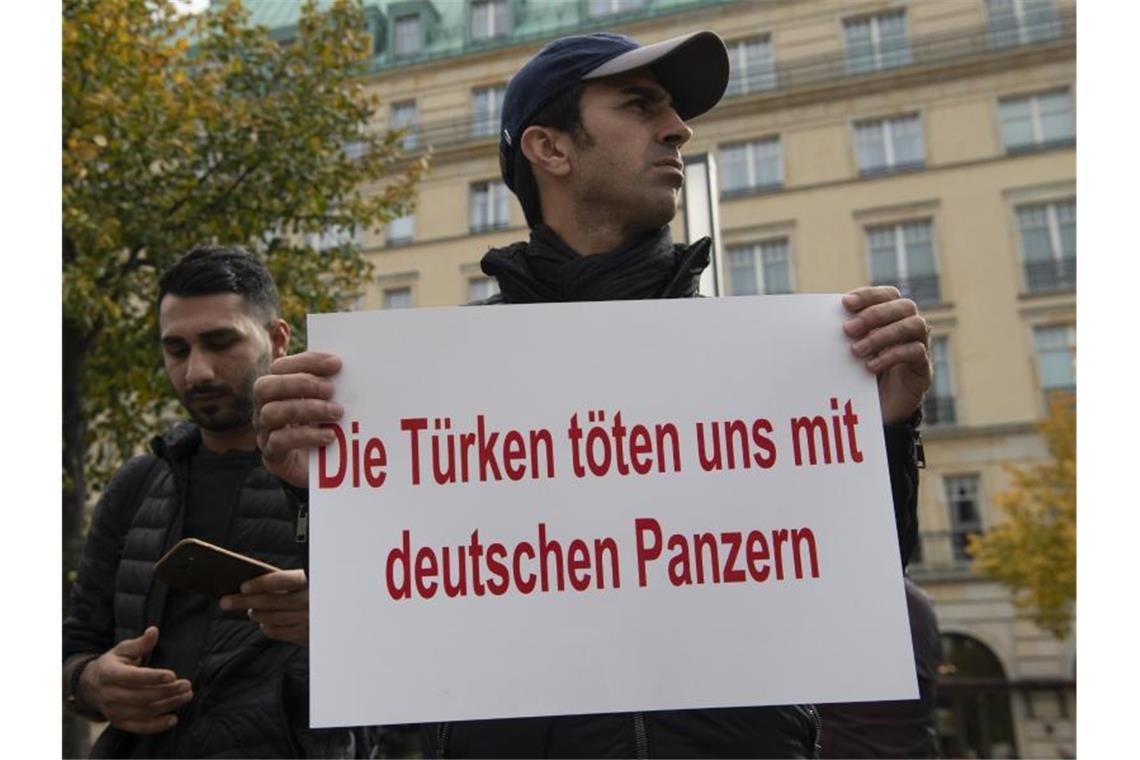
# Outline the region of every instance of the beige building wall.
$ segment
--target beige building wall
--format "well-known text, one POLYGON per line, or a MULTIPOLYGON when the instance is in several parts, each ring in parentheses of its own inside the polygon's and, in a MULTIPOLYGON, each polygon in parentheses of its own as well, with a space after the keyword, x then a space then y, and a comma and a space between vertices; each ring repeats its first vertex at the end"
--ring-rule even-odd
MULTIPOLYGON (((698 28, 714 29, 729 42, 769 34, 778 71, 791 80, 774 90, 730 99, 692 124, 696 132, 684 154, 718 153, 723 144, 779 136, 784 178, 780 189, 722 199, 720 212, 724 245, 787 238, 794 292, 841 292, 871 282, 866 227, 929 219, 942 298, 922 307, 937 337, 948 337, 956 422, 928 428, 919 504, 924 556, 910 573, 933 597, 944 633, 967 635, 987 645, 1016 687, 1008 691, 1020 756, 1059 757, 1075 750, 1075 643, 1051 639, 1014 608, 1004 588, 973 575, 952 553, 948 534, 953 528, 944 477, 978 475, 982 530, 999 520, 992 498, 1010 483, 1005 466, 1038 460, 1046 453, 1035 426, 1045 412, 1032 329, 1037 326, 1075 323, 1075 290, 1029 294, 1024 280, 1015 208, 1020 204, 1076 198, 1075 145, 1015 154, 1003 150, 998 103, 1004 97, 1067 87, 1075 100, 1075 40, 1069 27, 1054 41, 994 50, 985 47, 986 0, 871 1, 807 0, 800 2, 740 2, 621 23, 613 28, 649 43, 698 28), (845 17, 904 9, 913 58, 912 64, 859 77, 841 77, 845 17), (919 114, 925 161, 920 169, 861 178, 852 130, 856 120, 919 114), (838 65, 836 78, 810 74, 838 65)), ((487 233, 469 231, 470 184, 499 179, 497 141, 493 138, 441 141, 430 150, 431 172, 419 187, 412 243, 388 246, 383 230, 366 234, 363 245, 377 275, 361 307, 381 308, 386 290, 409 288, 414 307, 448 306, 467 302, 470 281, 481 276, 477 262, 487 250, 527 236, 522 212, 512 195, 508 226, 487 233)), ((380 71, 367 80, 385 101, 374 126, 387 128, 390 104, 414 99, 425 134, 450 121, 462 129, 471 115, 474 88, 501 85, 546 39, 380 71)), ((1062 0, 1056 6, 1060 16, 1075 13, 1073 2, 1062 0)), ((680 215, 673 225, 675 239, 685 239, 680 215)))

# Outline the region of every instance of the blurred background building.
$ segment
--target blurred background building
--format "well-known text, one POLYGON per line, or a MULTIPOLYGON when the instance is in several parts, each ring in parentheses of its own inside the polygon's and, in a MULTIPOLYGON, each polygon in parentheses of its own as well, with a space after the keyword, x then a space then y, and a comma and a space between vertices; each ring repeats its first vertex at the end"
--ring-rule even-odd
MULTIPOLYGON (((686 156, 713 155, 719 168, 719 215, 724 294, 840 292, 865 284, 893 283, 918 302, 932 325, 936 379, 925 408, 926 459, 920 495, 921 547, 909 573, 933 598, 943 634, 939 726, 944 756, 1059 757, 1075 755, 1075 640, 1058 641, 1015 610, 1005 589, 970 572, 965 538, 994 524, 992 496, 1010 483, 1002 465, 1030 462, 1046 454, 1035 424, 1045 415, 1048 391, 1075 390, 1076 308, 1075 0, 375 0, 365 1, 375 52, 366 81, 384 100, 373 126, 406 128, 403 145, 411 157, 430 151, 432 172, 419 186, 417 209, 377 234, 359 232, 357 240, 375 267, 375 279, 357 305, 366 309, 456 305, 495 293, 496 283, 482 274, 478 262, 486 250, 527 236, 521 208, 499 178, 497 135, 505 81, 530 56, 553 37, 594 30, 621 31, 646 44, 697 29, 716 30, 728 43, 733 73, 722 105, 694 121, 686 156)), ((269 26, 284 44, 294 35, 299 3, 246 0, 253 22, 269 26)), ((688 239, 681 213, 672 228, 677 241, 688 239)))

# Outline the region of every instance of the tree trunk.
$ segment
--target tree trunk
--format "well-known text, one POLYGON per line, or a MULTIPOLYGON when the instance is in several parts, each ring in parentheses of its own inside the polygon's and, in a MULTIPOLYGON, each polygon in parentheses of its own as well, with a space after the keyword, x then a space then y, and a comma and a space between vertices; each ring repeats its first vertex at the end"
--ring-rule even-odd
MULTIPOLYGON (((84 468, 86 453, 87 420, 84 397, 86 367, 91 344, 90 334, 86 334, 76 325, 65 318, 63 322, 62 360, 62 435, 63 471, 67 477, 62 492, 62 613, 67 616, 72 573, 78 569, 84 538, 82 531, 86 500, 86 484, 84 468)), ((85 720, 67 710, 63 718, 63 758, 86 757, 90 749, 89 728, 85 720)))

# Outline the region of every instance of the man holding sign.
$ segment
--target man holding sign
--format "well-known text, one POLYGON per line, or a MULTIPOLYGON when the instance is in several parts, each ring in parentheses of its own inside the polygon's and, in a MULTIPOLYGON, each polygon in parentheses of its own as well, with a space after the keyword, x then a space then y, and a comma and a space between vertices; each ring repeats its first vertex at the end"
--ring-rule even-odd
MULTIPOLYGON (((531 231, 530 240, 487 253, 482 270, 498 279, 501 293, 490 302, 514 304, 694 297, 709 256, 708 238, 689 246, 672 244, 668 226, 676 211, 684 174, 681 150, 693 133, 686 122, 712 108, 723 94, 728 79, 728 58, 723 42, 712 32, 698 32, 644 47, 621 35, 602 33, 564 38, 547 45, 510 80, 503 105, 500 156, 503 179, 521 201, 531 231)), ((813 707, 803 705, 664 710, 450 722, 428 726, 424 733, 430 751, 441 756, 706 756, 804 757, 816 754, 820 723, 813 707)), ((898 537, 904 563, 915 542, 917 475, 914 428, 920 403, 931 381, 927 325, 913 303, 891 286, 853 290, 841 299, 848 314, 842 326, 853 352, 877 378, 898 537)), ((321 447, 346 449, 344 407, 332 400, 341 361, 337 356, 312 351, 277 360, 255 386, 259 443, 267 468, 300 493, 309 485, 309 450, 321 447)), ((413 436, 443 435, 452 422, 436 419, 430 432, 427 419, 402 421, 413 436)), ((543 470, 541 431, 531 431, 535 454, 530 478, 553 473, 553 456, 543 470)), ((857 416, 832 402, 838 442, 845 424, 852 445, 857 416)), ((653 520, 638 521, 640 538, 653 545, 653 520)), ((367 467, 382 460, 365 454, 365 476, 375 488, 384 483, 377 468, 373 484, 367 467)), ((483 551, 476 532, 467 556, 483 551)), ((461 445, 475 440, 475 433, 456 433, 461 445)), ((385 683, 374 688, 401 691, 402 683, 385 683)), ((377 651, 376 658, 403 656, 398 651, 377 651)), ((373 378, 376 393, 385 393, 381 379, 373 378)), ((679 659, 700 654, 679 651, 679 659)), ((388 586, 394 600, 400 591, 388 586)))

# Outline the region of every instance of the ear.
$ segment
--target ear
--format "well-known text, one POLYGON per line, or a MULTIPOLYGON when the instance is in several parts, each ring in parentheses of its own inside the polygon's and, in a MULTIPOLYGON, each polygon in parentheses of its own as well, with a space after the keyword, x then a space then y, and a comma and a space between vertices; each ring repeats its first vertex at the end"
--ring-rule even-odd
POLYGON ((520 139, 520 148, 525 156, 536 169, 540 168, 547 173, 557 177, 566 177, 570 172, 573 141, 570 135, 551 127, 529 126, 523 133, 520 139))
POLYGON ((268 331, 272 347, 272 356, 274 359, 282 357, 287 354, 290 342, 291 334, 291 329, 289 325, 285 320, 279 318, 269 325, 268 331))

